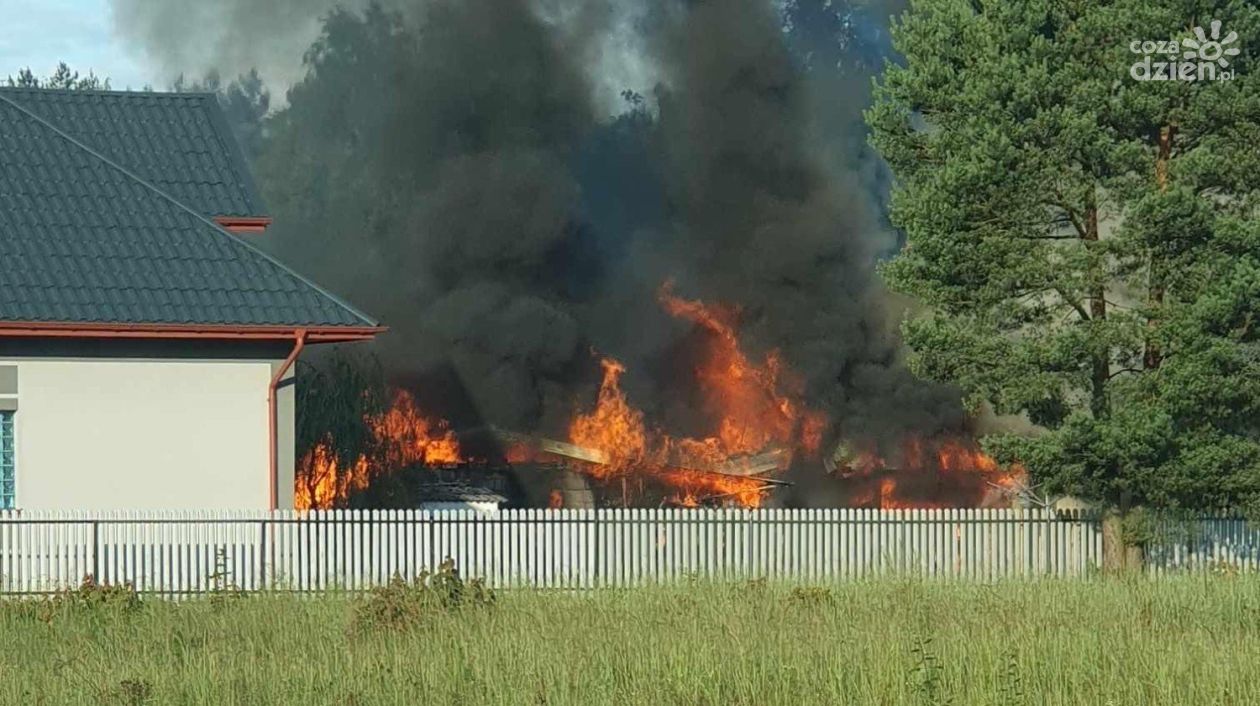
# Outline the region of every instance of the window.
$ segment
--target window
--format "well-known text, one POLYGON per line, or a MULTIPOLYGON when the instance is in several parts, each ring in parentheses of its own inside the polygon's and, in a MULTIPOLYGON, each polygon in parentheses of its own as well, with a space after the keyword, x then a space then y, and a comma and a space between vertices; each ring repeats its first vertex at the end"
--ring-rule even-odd
POLYGON ((13 509, 15 505, 15 463, 13 411, 0 411, 0 510, 13 509))

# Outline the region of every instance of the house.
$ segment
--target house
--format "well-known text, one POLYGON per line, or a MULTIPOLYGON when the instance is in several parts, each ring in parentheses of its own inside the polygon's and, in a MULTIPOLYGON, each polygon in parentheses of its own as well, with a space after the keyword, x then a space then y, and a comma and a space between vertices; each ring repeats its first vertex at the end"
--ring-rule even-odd
POLYGON ((294 361, 307 345, 367 340, 383 330, 373 319, 294 272, 247 240, 265 238, 269 220, 238 148, 213 95, 113 92, 76 92, 0 88, 0 509, 259 509, 292 507, 294 456, 294 361))

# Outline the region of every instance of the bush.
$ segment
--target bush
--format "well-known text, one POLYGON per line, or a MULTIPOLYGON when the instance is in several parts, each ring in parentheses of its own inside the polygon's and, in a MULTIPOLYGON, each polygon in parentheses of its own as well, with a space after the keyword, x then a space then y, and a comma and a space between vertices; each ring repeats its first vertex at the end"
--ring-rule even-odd
POLYGON ((45 622, 49 622, 59 614, 71 611, 80 612, 85 611, 128 614, 139 610, 142 605, 140 596, 131 583, 117 584, 112 585, 97 583, 93 575, 89 574, 84 576, 78 587, 57 592, 40 606, 40 616, 45 622))
POLYGON ((796 587, 792 589, 789 595, 789 601, 793 603, 810 606, 820 606, 832 604, 834 601, 834 596, 831 590, 825 587, 810 586, 808 587, 796 587))
POLYGON ((769 583, 767 578, 763 577, 748 579, 744 583, 740 584, 738 589, 740 593, 753 598, 764 598, 768 592, 769 583))
POLYGON ((435 572, 424 571, 411 582, 396 574, 385 586, 372 589, 364 600, 356 606, 355 625, 366 628, 406 628, 414 626, 432 615, 450 613, 467 609, 479 609, 491 606, 495 601, 495 594, 478 578, 466 580, 459 576, 451 557, 443 561, 435 572))

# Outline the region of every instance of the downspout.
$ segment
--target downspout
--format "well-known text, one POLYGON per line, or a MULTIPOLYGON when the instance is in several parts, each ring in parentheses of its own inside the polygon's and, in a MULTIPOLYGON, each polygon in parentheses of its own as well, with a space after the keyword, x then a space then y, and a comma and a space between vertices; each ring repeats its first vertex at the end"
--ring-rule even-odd
POLYGON ((295 333, 295 346, 270 381, 268 392, 269 435, 269 509, 273 510, 277 509, 278 495, 277 481, 278 471, 278 450, 277 446, 278 426, 278 407, 277 392, 279 383, 292 366, 302 351, 306 341, 307 333, 306 329, 298 329, 295 333))

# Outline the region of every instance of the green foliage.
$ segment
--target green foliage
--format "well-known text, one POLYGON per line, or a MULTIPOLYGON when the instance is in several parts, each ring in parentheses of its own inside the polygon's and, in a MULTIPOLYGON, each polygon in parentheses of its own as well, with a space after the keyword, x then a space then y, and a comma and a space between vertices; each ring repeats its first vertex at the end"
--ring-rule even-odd
POLYGON ((1214 508, 1254 504, 1260 493, 1260 334, 1252 323, 1260 312, 1260 130, 1260 8, 1240 0, 1110 0, 1099 2, 915 0, 893 33, 905 65, 888 67, 867 117, 876 144, 896 175, 891 218, 907 233, 908 247, 883 270, 890 284, 927 305, 903 326, 917 373, 961 385, 974 408, 986 403, 1000 414, 1023 414, 1048 432, 1032 437, 992 436, 985 443, 1004 460, 1021 460, 1046 488, 1116 505, 1124 500, 1166 508, 1214 508), (1192 26, 1215 19, 1240 36, 1241 55, 1231 58, 1234 81, 1140 82, 1130 78, 1132 40, 1185 38, 1192 26))
POLYGON ((120 584, 99 584, 91 574, 84 576, 77 588, 61 590, 38 604, 38 613, 41 620, 50 622, 68 614, 84 614, 103 616, 132 615, 141 609, 143 603, 138 593, 130 583, 120 584))
POLYGON ((803 586, 793 588, 789 594, 789 600, 804 606, 819 606, 829 604, 834 602, 835 598, 832 592, 829 588, 820 586, 803 586))
POLYGON ((72 608, 115 610, 129 612, 139 609, 142 604, 139 595, 132 584, 99 584, 92 575, 85 575, 78 587, 61 592, 54 596, 53 602, 72 608))
POLYGON ((252 160, 262 151, 267 137, 267 120, 271 105, 271 95, 255 68, 225 84, 219 73, 213 69, 200 80, 189 80, 182 73, 171 86, 172 92, 202 92, 215 94, 224 113, 226 119, 247 158, 252 160))
POLYGON ((60 62, 52 75, 42 79, 34 75, 29 67, 19 70, 17 76, 8 76, 7 85, 11 87, 58 89, 65 90, 110 90, 110 82, 108 78, 102 79, 98 77, 90 70, 86 76, 81 75, 76 71, 72 70, 65 62, 60 62))
POLYGON ((999 684, 999 703, 1005 706, 1015 706, 1028 703, 1027 695, 1023 687, 1023 681, 1020 675, 1020 666, 1017 652, 1013 650, 1008 656, 999 684))
POLYGON ((403 629, 416 627, 435 615, 470 609, 482 609, 495 604, 495 595, 480 578, 466 580, 459 575, 452 559, 446 558, 433 573, 424 571, 410 582, 395 574, 387 585, 375 588, 356 606, 355 625, 362 629, 403 629))
POLYGON ((883 19, 879 14, 886 9, 883 4, 866 0, 785 0, 782 5, 783 24, 789 45, 801 66, 807 71, 836 71, 868 76, 874 73, 888 48, 883 45, 887 40, 886 36, 870 31, 870 26, 883 19))
MULTIPOLYGON (((382 368, 376 358, 340 349, 326 354, 299 361, 297 366, 296 417, 296 446, 300 460, 319 444, 331 451, 339 469, 351 468, 360 456, 371 455, 376 439, 366 420, 383 412, 387 405, 387 389, 382 368)), ((321 480, 313 468, 298 464, 297 492, 313 497, 315 487, 321 480)), ((349 495, 343 492, 336 500, 336 504, 344 505, 349 495)))
POLYGON ((221 547, 216 548, 214 573, 210 577, 210 589, 208 601, 212 608, 219 610, 226 609, 232 602, 246 598, 249 594, 232 581, 228 564, 226 548, 221 547))
POLYGON ((942 668, 940 659, 933 650, 931 638, 915 637, 910 649, 914 662, 909 674, 909 684, 912 692, 916 694, 920 703, 933 706, 946 706, 951 703, 950 699, 942 693, 942 668))
MULTIPOLYGON (((415 33, 400 16, 372 2, 361 14, 350 9, 334 9, 324 18, 320 35, 303 56, 307 74, 287 92, 286 106, 268 119, 266 144, 253 165, 255 177, 276 217, 274 243, 285 252, 287 262, 367 309, 380 312, 380 273, 397 268, 409 268, 408 280, 418 289, 423 278, 414 261, 400 262, 386 254, 388 238, 398 238, 409 232, 419 186, 411 178, 409 164, 419 157, 436 158, 427 147, 398 143, 399 136, 418 141, 424 137, 400 126, 425 125, 421 111, 440 110, 427 101, 426 90, 406 88, 422 76, 435 75, 435 80, 458 81, 452 60, 435 57, 433 63, 421 64, 415 33), (329 260, 327 252, 356 252, 354 257, 329 260)), ((456 125, 440 141, 458 142, 463 132, 456 125)), ((472 92, 479 90, 470 76, 464 78, 472 92)))

